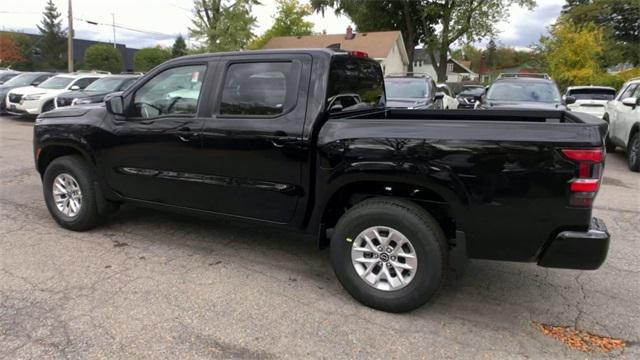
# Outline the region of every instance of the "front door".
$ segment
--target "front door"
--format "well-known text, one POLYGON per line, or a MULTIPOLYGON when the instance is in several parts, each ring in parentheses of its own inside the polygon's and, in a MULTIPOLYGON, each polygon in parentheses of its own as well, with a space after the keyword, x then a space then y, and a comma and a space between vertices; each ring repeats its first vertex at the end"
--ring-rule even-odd
POLYGON ((110 187, 126 198, 177 206, 190 207, 199 197, 199 187, 193 185, 195 180, 191 175, 197 171, 202 142, 199 136, 205 120, 199 115, 202 110, 203 87, 207 65, 201 63, 176 66, 161 71, 133 91, 126 118, 106 120, 112 122, 112 144, 104 150, 104 172, 110 187))
POLYGON ((203 131, 203 152, 207 163, 206 172, 210 184, 202 196, 201 208, 216 212, 280 223, 290 222, 303 192, 300 168, 307 159, 307 151, 302 140, 311 62, 310 56, 289 54, 284 58, 274 55, 261 57, 258 62, 251 57, 233 59, 220 64, 219 68, 224 69, 217 84, 217 94, 212 116, 205 121, 203 131))

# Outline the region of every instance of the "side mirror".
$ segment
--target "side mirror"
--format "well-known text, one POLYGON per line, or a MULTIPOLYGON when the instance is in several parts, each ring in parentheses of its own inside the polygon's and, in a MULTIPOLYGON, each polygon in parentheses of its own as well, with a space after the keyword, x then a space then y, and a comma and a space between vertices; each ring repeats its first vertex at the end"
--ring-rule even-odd
POLYGON ((573 96, 565 96, 564 101, 566 105, 572 104, 576 102, 576 98, 573 96))
POLYGON ((441 100, 444 98, 445 94, 442 92, 436 92, 434 96, 434 99, 437 100, 441 100))
POLYGON ((70 90, 78 90, 81 88, 77 85, 74 85, 70 87, 70 90))
POLYGON ((336 102, 330 107, 329 112, 330 113, 337 113, 342 111, 343 110, 343 106, 338 102, 336 102))
POLYGON ((124 100, 122 96, 117 95, 105 100, 105 103, 107 111, 115 115, 124 115, 124 100))
POLYGON ((622 100, 622 104, 626 106, 630 106, 630 107, 634 108, 639 105, 640 98, 628 97, 629 98, 625 98, 622 100))

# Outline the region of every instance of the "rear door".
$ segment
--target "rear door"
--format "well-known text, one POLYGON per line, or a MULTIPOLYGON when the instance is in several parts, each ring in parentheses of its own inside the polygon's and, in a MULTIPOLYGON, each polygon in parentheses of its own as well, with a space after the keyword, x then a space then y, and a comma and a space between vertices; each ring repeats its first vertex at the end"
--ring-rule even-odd
POLYGON ((302 135, 306 110, 306 103, 311 65, 310 55, 273 54, 261 56, 259 60, 252 56, 230 58, 220 64, 221 75, 216 87, 217 93, 210 101, 214 101, 214 108, 210 117, 205 120, 203 130, 203 152, 207 166, 203 170, 207 185, 200 197, 199 207, 204 210, 280 223, 286 223, 291 221, 303 192, 301 181, 301 167, 306 159, 302 135))

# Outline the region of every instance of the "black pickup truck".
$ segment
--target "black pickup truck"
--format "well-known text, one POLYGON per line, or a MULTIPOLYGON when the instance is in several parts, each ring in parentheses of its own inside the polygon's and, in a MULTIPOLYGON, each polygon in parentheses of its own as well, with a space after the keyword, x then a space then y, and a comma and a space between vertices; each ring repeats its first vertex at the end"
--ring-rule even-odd
POLYGON ((34 128, 35 164, 42 178, 46 206, 54 219, 64 228, 79 231, 93 228, 122 202, 195 214, 223 216, 295 228, 317 237, 320 246, 330 246, 331 263, 339 280, 350 294, 365 305, 391 312, 409 311, 428 301, 440 287, 449 259, 475 258, 536 263, 549 268, 596 269, 605 261, 610 237, 603 222, 592 217, 592 205, 603 174, 606 123, 588 115, 559 111, 485 110, 402 110, 385 108, 384 80, 380 65, 360 52, 313 49, 206 54, 173 59, 154 69, 127 90, 108 99, 105 106, 58 109, 39 116, 34 128), (358 100, 330 108, 336 97, 358 100))

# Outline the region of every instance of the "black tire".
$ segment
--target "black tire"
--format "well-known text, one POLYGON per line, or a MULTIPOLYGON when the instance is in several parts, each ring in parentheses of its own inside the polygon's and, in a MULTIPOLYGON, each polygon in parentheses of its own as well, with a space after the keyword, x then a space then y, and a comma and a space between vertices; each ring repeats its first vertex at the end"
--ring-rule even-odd
MULTIPOLYGON (((616 145, 612 142, 610 138, 609 133, 607 133, 605 140, 605 144, 606 152, 609 153, 614 153, 616 149, 616 145)), ((605 114, 603 118, 603 120, 609 124, 610 127, 610 122, 607 114, 605 114)))
POLYGON ((640 172, 640 132, 636 132, 631 138, 628 144, 626 153, 627 157, 628 166, 631 171, 640 172))
POLYGON ((53 101, 48 101, 43 105, 42 110, 41 112, 44 113, 52 110, 55 109, 55 103, 54 105, 53 101))
POLYGON ((444 234, 435 220, 425 210, 410 202, 396 199, 374 198, 357 204, 341 217, 336 226, 331 239, 331 260, 336 276, 346 290, 357 300, 363 304, 376 309, 389 312, 405 312, 418 308, 430 300, 442 285, 446 266, 447 246, 444 234), (354 239, 363 231, 373 226, 385 226, 398 230, 407 237, 414 247, 419 262, 413 279, 405 287, 392 291, 379 290, 361 279, 352 264, 351 251, 354 239))
POLYGON ((75 231, 83 231, 91 229, 98 225, 100 218, 98 211, 98 204, 93 171, 83 158, 78 155, 70 155, 57 158, 50 163, 44 172, 43 181, 43 191, 46 204, 49 212, 56 222, 64 228, 75 231), (53 189, 53 183, 57 176, 64 173, 71 175, 76 181, 82 193, 82 202, 78 214, 72 217, 63 214, 57 207, 54 200, 53 189))

